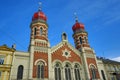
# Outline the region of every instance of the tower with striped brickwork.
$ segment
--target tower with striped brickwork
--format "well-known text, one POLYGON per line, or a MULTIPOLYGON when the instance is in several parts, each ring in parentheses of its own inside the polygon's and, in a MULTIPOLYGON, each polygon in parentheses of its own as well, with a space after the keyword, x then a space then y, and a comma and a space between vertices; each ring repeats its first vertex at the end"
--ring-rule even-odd
POLYGON ((90 46, 89 42, 88 41, 88 34, 85 30, 84 24, 77 21, 79 20, 76 18, 76 21, 72 28, 73 32, 73 37, 76 49, 77 49, 81 52, 83 64, 86 77, 86 80, 88 79, 92 79, 90 80, 95 79, 100 79, 100 76, 99 75, 97 62, 96 55, 94 51, 90 46))
POLYGON ((32 21, 30 26, 31 32, 30 44, 29 48, 30 54, 30 62, 29 75, 29 79, 36 78, 40 78, 40 79, 44 78, 48 78, 48 49, 49 45, 48 36, 48 29, 47 18, 45 14, 43 13, 41 9, 40 9, 35 13, 34 14, 32 18, 32 21))

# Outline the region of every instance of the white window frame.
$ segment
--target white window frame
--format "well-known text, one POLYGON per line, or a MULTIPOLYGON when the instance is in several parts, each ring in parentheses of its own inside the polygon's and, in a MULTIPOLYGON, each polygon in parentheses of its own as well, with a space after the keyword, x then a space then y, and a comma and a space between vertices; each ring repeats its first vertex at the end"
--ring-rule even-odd
POLYGON ((44 75, 45 71, 44 68, 45 70, 45 66, 43 62, 39 62, 36 66, 37 66, 37 72, 36 70, 37 74, 37 78, 40 79, 44 79, 44 75), (39 71, 38 73, 38 66, 40 66, 39 71), (42 72, 42 65, 43 67, 43 73, 42 72), (42 73, 43 75, 43 76, 42 78, 42 73), (39 73, 39 77, 38 75, 39 73))
POLYGON ((60 63, 56 63, 55 66, 54 70, 55 76, 55 80, 63 80, 62 79, 62 71, 61 64, 60 63), (58 78, 56 79, 56 74, 58 78), (56 71, 57 69, 57 73, 56 71), (60 69, 60 73, 59 71, 60 69), (57 66, 57 64, 58 64, 58 65, 57 66), (55 69, 56 69, 56 70, 55 71, 55 69))
POLYGON ((80 67, 80 65, 79 64, 75 64, 74 67, 74 72, 75 80, 80 80, 81 80, 80 67), (77 72, 76 73, 76 71, 77 71, 77 72), (76 78, 77 78, 78 79, 76 79, 76 78))
POLYGON ((96 79, 97 77, 96 73, 96 69, 94 65, 90 65, 90 69, 92 74, 92 79, 96 79))
POLYGON ((43 35, 43 29, 44 28, 40 27, 40 35, 43 35))
POLYGON ((79 40, 80 44, 83 44, 82 37, 79 37, 79 40))
POLYGON ((0 54, 0 65, 3 65, 4 63, 4 56, 1 56, 0 54))
POLYGON ((72 73, 71 70, 72 72, 70 64, 67 63, 65 66, 65 80, 72 80, 72 73), (66 74, 68 77, 68 79, 66 79, 66 74), (66 72, 67 69, 67 74, 66 72), (70 74, 69 72, 70 69, 70 74), (67 67, 67 65, 68 65, 68 66, 67 67))
POLYGON ((38 35, 37 34, 37 28, 35 26, 34 31, 34 36, 38 35))

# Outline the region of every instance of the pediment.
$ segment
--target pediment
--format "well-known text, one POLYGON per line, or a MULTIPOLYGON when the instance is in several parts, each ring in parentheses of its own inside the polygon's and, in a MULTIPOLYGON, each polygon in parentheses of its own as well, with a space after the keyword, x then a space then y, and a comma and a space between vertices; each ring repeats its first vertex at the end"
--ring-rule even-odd
POLYGON ((52 48, 51 49, 52 61, 57 60, 59 60, 63 62, 67 60, 68 61, 73 62, 77 61, 75 62, 81 62, 81 53, 71 45, 69 44, 71 43, 69 43, 65 41, 65 43, 63 40, 62 42, 52 48))
POLYGON ((52 54, 62 48, 63 48, 62 53, 63 51, 63 56, 64 56, 68 53, 68 58, 70 56, 69 53, 72 51, 77 54, 80 55, 80 52, 76 49, 69 43, 67 41, 63 41, 61 42, 57 45, 51 48, 51 52, 52 54), (70 50, 71 50, 71 51, 70 52, 70 50), (66 54, 66 52, 67 52, 67 53, 66 54))

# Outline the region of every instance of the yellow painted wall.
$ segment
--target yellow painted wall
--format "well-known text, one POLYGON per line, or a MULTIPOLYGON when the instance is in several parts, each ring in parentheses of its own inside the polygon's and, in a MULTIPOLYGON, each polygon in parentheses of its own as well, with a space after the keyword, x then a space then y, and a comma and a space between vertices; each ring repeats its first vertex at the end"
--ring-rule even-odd
POLYGON ((13 49, 9 48, 5 45, 1 46, 0 47, 0 58, 4 60, 4 63, 2 64, 0 64, 0 68, 1 74, 0 80, 9 80, 11 70, 13 57, 14 51, 13 49))

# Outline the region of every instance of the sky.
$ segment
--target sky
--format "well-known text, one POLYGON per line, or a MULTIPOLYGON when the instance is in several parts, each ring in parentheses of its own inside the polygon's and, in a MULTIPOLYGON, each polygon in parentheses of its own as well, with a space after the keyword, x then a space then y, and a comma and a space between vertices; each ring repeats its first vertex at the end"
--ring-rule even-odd
POLYGON ((4 43, 10 47, 14 44, 16 44, 16 49, 19 51, 23 51, 27 52, 30 40, 30 25, 32 18, 33 14, 38 11, 39 4, 37 3, 42 2, 42 10, 45 14, 47 17, 47 22, 49 26, 48 31, 48 36, 50 43, 51 47, 57 45, 60 41, 61 43, 61 35, 64 31, 67 34, 69 43, 74 46, 74 41, 72 37, 73 31, 72 32, 72 27, 75 23, 75 17, 74 13, 76 12, 78 17, 78 21, 84 24, 85 25, 85 29, 88 33, 88 38, 90 46, 95 50, 97 56, 99 56, 115 60, 120 61, 120 12, 120 0, 51 0, 53 1, 47 0, 1 0, 0 3, 0 45, 1 47, 4 43))

